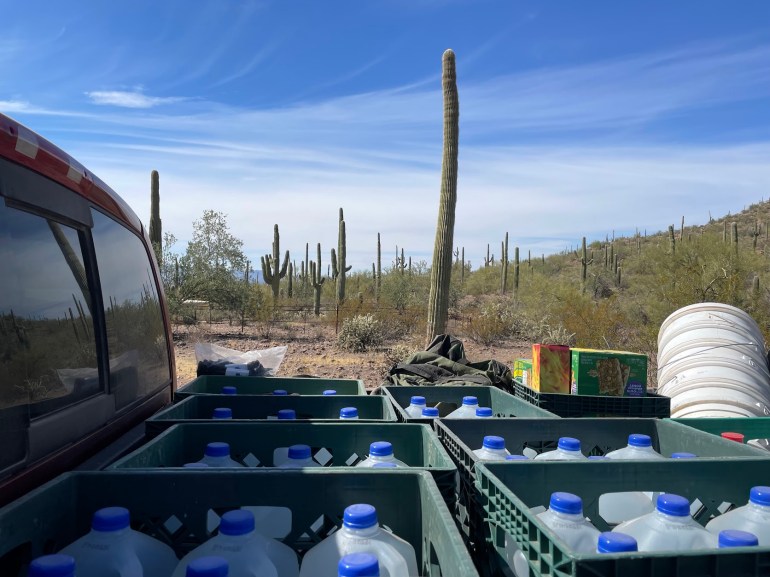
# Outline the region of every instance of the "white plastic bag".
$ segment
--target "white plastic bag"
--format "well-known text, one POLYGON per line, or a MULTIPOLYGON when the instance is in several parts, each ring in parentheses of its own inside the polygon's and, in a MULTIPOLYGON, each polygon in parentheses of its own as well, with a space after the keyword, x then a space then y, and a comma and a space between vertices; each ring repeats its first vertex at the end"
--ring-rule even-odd
POLYGON ((196 361, 199 363, 206 361, 211 362, 223 362, 240 365, 247 365, 255 361, 259 361, 264 369, 259 376, 275 376, 279 367, 283 360, 287 350, 287 346, 281 346, 260 350, 252 350, 244 352, 227 348, 211 343, 202 343, 195 343, 195 351, 196 361))

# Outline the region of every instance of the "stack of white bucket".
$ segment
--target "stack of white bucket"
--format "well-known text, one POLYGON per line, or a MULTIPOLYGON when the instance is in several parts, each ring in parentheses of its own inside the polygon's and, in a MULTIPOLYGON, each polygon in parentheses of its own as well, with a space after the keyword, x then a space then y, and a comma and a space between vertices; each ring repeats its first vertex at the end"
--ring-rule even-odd
POLYGON ((678 310, 669 316, 661 326, 658 338, 658 393, 671 397, 671 416, 681 418, 770 416, 770 376, 763 337, 757 324, 747 313, 735 307, 719 303, 698 303, 678 310))

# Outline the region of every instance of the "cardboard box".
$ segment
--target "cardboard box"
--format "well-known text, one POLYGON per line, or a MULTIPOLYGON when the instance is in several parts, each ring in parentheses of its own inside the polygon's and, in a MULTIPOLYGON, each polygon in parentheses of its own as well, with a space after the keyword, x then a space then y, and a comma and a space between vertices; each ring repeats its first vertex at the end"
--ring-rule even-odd
POLYGON ((573 348, 571 352, 571 394, 611 396, 626 396, 639 397, 646 396, 647 370, 648 359, 646 355, 622 351, 613 351, 573 348))
POLYGON ((529 386, 532 381, 532 360, 522 359, 518 359, 514 361, 513 368, 513 378, 525 385, 529 386))
POLYGON ((570 373, 571 363, 570 350, 569 346, 558 345, 533 344, 532 350, 533 354, 532 363, 532 377, 530 387, 534 390, 545 393, 557 393, 570 394, 570 373))

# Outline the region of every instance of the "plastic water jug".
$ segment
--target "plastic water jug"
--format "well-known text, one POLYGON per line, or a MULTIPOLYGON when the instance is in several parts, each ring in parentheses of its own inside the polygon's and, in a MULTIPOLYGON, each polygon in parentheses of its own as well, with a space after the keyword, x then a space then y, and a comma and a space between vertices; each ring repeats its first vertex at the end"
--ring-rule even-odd
POLYGON ((697 458, 697 455, 687 452, 676 452, 671 454, 671 458, 674 459, 684 459, 697 458))
POLYGON ((382 441, 371 443, 369 456, 356 465, 359 467, 372 467, 375 463, 382 462, 391 462, 400 467, 408 467, 407 464, 395 458, 393 451, 392 445, 390 442, 382 441))
POLYGON ((439 412, 438 408, 434 407, 427 407, 422 409, 421 418, 429 418, 431 419, 439 417, 439 412))
POLYGON ((380 577, 379 563, 376 557, 367 553, 354 553, 343 557, 338 564, 338 577, 380 577))
POLYGON ((191 462, 190 463, 186 463, 182 466, 185 468, 194 469, 206 469, 210 467, 207 463, 199 462, 191 462))
POLYGON ((507 461, 529 461, 530 459, 524 455, 512 454, 510 454, 505 457, 506 462, 507 461))
POLYGON ((556 533, 573 552, 586 553, 595 552, 598 537, 600 533, 583 515, 582 499, 574 494, 562 492, 556 492, 551 495, 548 511, 536 515, 542 522, 556 533))
POLYGON ((639 551, 680 551, 716 548, 718 539, 694 520, 690 515, 690 504, 688 500, 681 496, 670 494, 662 494, 657 497, 656 508, 653 512, 620 524, 613 531, 628 534, 636 539, 639 551))
POLYGON ((321 465, 312 459, 311 450, 310 446, 302 444, 289 446, 288 451, 287 459, 283 462, 277 465, 278 468, 291 468, 314 467, 321 467, 321 465))
POLYGON ((558 460, 579 460, 587 458, 582 454, 580 440, 568 437, 563 437, 558 440, 557 449, 539 454, 535 458, 535 460, 557 461, 558 460))
POLYGON ((356 407, 344 407, 340 409, 340 413, 339 418, 342 420, 358 420, 359 418, 358 411, 356 407))
POLYGON ((410 404, 405 410, 405 411, 409 418, 420 418, 422 415, 422 411, 426 406, 426 400, 424 396, 412 396, 410 400, 410 404))
POLYGON ((745 547, 758 545, 758 537, 755 535, 749 532, 737 530, 723 530, 718 535, 718 544, 719 548, 745 547))
POLYGON ((474 455, 481 460, 504 461, 509 454, 505 447, 505 442, 502 437, 489 435, 484 437, 483 440, 482 447, 473 451, 474 455))
POLYGON ((232 419, 232 408, 220 407, 219 408, 215 408, 212 415, 212 419, 217 420, 221 420, 232 419))
POLYGON ((277 416, 278 420, 292 420, 296 419, 296 411, 293 409, 283 409, 278 411, 277 416))
POLYGON ((199 462, 204 463, 210 467, 243 467, 243 465, 230 458, 230 447, 228 443, 222 442, 213 442, 206 445, 204 456, 199 462))
POLYGON ((288 394, 289 393, 285 390, 281 389, 277 389, 272 392, 273 397, 274 396, 287 396, 288 394))
POLYGON ((651 437, 644 434, 631 434, 628 438, 628 443, 626 447, 609 452, 605 455, 608 459, 625 460, 650 460, 663 459, 665 458, 653 449, 651 437))
POLYGON ((587 457, 587 460, 598 461, 608 460, 609 459, 605 456, 592 455, 587 457))
POLYGON ((93 514, 91 531, 60 551, 64 555, 68 555, 74 558, 78 577, 100 577, 111 574, 118 574, 122 577, 168 577, 178 562, 175 554, 169 546, 151 537, 130 528, 130 518, 129 511, 122 507, 108 507, 97 511, 93 514))
POLYGON ((75 560, 72 556, 59 554, 49 555, 36 558, 30 564, 28 572, 28 577, 75 577, 75 560))
POLYGON ((596 552, 606 554, 638 551, 638 546, 636 540, 629 535, 617 532, 602 532, 598 538, 596 552))
POLYGON ((445 418, 452 419, 475 418, 476 414, 476 410, 478 407, 478 399, 474 396, 465 396, 462 401, 462 405, 457 409, 448 414, 445 418))
POLYGON ((372 468, 385 469, 389 469, 398 468, 397 464, 393 462, 379 462, 372 465, 372 468))
POLYGON ((332 389, 326 389, 328 390, 324 390, 322 394, 324 396, 332 396, 337 394, 337 391, 332 389))
POLYGON ((223 386, 221 390, 221 393, 227 395, 236 395, 237 393, 237 387, 233 386, 223 386))
POLYGON ((478 407, 475 412, 475 418, 493 418, 493 412, 490 407, 478 407))
POLYGON ((185 577, 228 577, 229 571, 229 564, 225 558, 216 556, 209 556, 196 559, 187 566, 185 577))
POLYGON ((717 534, 722 530, 732 529, 750 532, 757 536, 760 546, 770 546, 770 486, 756 486, 750 489, 749 501, 746 505, 739 507, 712 519, 705 527, 710 533, 717 534))
POLYGON ((342 527, 307 552, 303 559, 300 571, 300 577, 338 577, 338 566, 341 558, 353 553, 368 553, 378 558, 381 577, 419 577, 415 552, 411 544, 395 535, 379 527, 376 509, 368 504, 356 504, 345 508, 342 527))
POLYGON ((299 573, 299 565, 297 555, 291 548, 277 540, 265 537, 255 531, 255 522, 253 513, 248 510, 240 509, 227 512, 222 516, 218 534, 208 540, 190 552, 180 561, 171 577, 184 577, 188 565, 195 559, 213 555, 225 558, 229 565, 229 577, 297 577, 299 573))

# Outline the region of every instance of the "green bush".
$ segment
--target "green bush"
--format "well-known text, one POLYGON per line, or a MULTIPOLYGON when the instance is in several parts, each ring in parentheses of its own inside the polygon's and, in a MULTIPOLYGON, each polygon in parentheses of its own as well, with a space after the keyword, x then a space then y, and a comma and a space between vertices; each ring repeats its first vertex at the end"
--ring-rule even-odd
POLYGON ((354 352, 364 352, 381 344, 383 339, 383 333, 382 324, 371 314, 358 315, 345 320, 337 339, 337 343, 340 348, 354 352))

